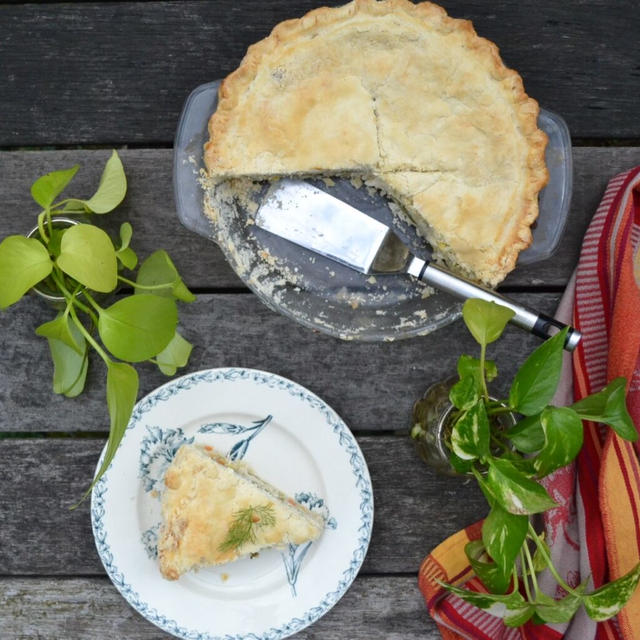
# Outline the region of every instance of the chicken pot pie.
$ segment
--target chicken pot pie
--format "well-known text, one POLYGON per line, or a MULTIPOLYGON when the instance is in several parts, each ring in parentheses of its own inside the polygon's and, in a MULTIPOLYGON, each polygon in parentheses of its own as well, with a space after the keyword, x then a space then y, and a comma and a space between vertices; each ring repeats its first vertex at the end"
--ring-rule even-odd
POLYGON ((544 158, 547 136, 537 127, 538 103, 526 95, 520 76, 504 65, 494 44, 478 36, 469 21, 449 18, 442 8, 427 1, 416 5, 406 0, 355 0, 339 8, 319 8, 301 18, 280 23, 267 38, 250 47, 239 68, 225 79, 220 88, 218 108, 209 121, 210 140, 205 146, 205 162, 210 178, 218 182, 230 179, 264 180, 287 176, 346 176, 364 180, 397 202, 434 249, 434 253, 454 270, 494 287, 514 267, 518 254, 532 242, 530 227, 538 215, 538 194, 548 178, 544 158))
POLYGON ((188 571, 205 566, 225 564, 267 548, 298 544, 317 539, 323 531, 324 523, 322 517, 296 502, 260 478, 244 462, 233 463, 210 447, 204 448, 193 445, 182 445, 165 475, 165 488, 162 501, 163 522, 158 543, 158 554, 161 574, 167 579, 175 580, 188 571))

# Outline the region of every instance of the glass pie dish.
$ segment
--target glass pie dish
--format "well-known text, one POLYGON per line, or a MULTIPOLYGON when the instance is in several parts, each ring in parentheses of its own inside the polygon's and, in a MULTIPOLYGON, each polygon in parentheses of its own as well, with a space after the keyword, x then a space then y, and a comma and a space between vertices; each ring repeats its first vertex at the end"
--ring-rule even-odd
MULTIPOLYGON (((427 334, 456 320, 461 315, 461 303, 447 294, 433 290, 405 275, 369 276, 361 274, 266 232, 250 223, 262 196, 235 201, 225 209, 215 222, 205 214, 206 183, 203 179, 203 146, 208 139, 208 120, 216 108, 219 80, 195 88, 186 101, 178 125, 174 147, 174 190, 178 217, 184 226, 218 244, 230 265, 241 279, 268 307, 308 327, 342 339, 370 341, 387 341, 427 334)), ((558 246, 568 216, 572 187, 572 165, 571 142, 567 126, 560 116, 542 108, 538 124, 549 136, 545 159, 551 177, 539 196, 539 216, 533 229, 533 244, 519 255, 518 266, 548 259, 558 246)), ((386 198, 366 187, 343 178, 312 181, 317 186, 390 225, 418 257, 429 257, 425 241, 386 198)))

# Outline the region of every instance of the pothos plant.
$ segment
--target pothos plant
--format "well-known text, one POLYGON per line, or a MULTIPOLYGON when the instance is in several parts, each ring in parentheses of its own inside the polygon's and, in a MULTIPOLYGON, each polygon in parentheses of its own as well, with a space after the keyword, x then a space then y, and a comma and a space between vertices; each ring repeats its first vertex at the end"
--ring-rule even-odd
POLYGON ((446 440, 450 453, 450 463, 457 472, 474 475, 491 509, 483 523, 481 539, 468 543, 465 551, 471 566, 489 593, 479 593, 443 583, 444 587, 469 603, 503 617, 507 626, 518 627, 528 621, 557 623, 568 622, 582 605, 593 620, 600 621, 616 615, 628 600, 640 581, 640 564, 624 576, 591 592, 586 591, 588 578, 576 588, 567 584, 553 564, 549 547, 532 522, 532 517, 558 505, 538 481, 574 460, 583 445, 583 420, 606 424, 624 439, 635 441, 638 435, 626 408, 626 380, 618 377, 598 393, 586 397, 568 407, 550 405, 560 380, 566 329, 543 343, 527 358, 514 377, 507 399, 491 399, 487 384, 498 376, 495 362, 486 358, 487 346, 500 337, 513 312, 494 303, 473 299, 464 303, 463 312, 464 323, 480 346, 480 358, 462 354, 457 365, 459 378, 450 391, 449 398, 454 407, 446 440), (546 568, 567 595, 556 601, 540 590, 537 575, 546 568), (497 417, 509 412, 521 419, 508 428, 497 417))
POLYGON ((31 187, 31 196, 42 209, 37 217, 38 230, 34 237, 8 236, 0 244, 0 308, 4 309, 17 302, 33 287, 40 286, 62 298, 63 304, 55 318, 37 327, 36 334, 47 339, 53 363, 53 391, 68 397, 78 396, 84 389, 91 349, 97 353, 106 366, 106 396, 110 422, 109 436, 103 461, 85 497, 110 464, 125 431, 137 397, 139 385, 138 373, 131 364, 150 360, 165 374, 172 375, 188 361, 193 346, 177 331, 178 313, 176 301, 191 302, 196 298, 184 284, 168 254, 163 249, 153 253, 138 266, 138 258, 130 245, 133 229, 129 222, 122 223, 116 243, 103 229, 92 223, 91 216, 109 213, 121 203, 126 193, 127 183, 123 164, 114 150, 105 166, 96 193, 87 200, 72 198, 58 199, 80 167, 48 173, 36 180, 31 187), (121 286, 130 286, 134 291, 104 307, 103 299, 121 286), (81 217, 77 224, 61 227, 56 221, 59 215, 81 217), (134 272, 129 279, 122 272, 134 272))

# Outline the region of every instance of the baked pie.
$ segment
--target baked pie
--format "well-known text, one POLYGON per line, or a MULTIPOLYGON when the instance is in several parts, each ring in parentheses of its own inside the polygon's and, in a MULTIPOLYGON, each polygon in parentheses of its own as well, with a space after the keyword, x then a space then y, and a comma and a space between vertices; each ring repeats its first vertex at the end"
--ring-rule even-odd
POLYGON ((192 445, 182 445, 164 476, 165 487, 162 499, 163 522, 158 543, 158 554, 161 574, 167 579, 174 580, 186 572, 199 567, 224 564, 267 548, 307 542, 318 538, 324 529, 323 519, 260 478, 245 464, 231 462, 212 448, 192 445))
POLYGON ((250 47, 239 68, 221 83, 218 106, 209 123, 210 138, 205 147, 205 164, 213 181, 230 179, 265 180, 286 176, 345 176, 361 179, 396 201, 430 243, 436 255, 455 270, 494 287, 514 267, 518 254, 531 243, 530 227, 538 215, 537 195, 548 179, 544 158, 547 136, 537 127, 538 103, 525 94, 519 74, 505 67, 494 44, 476 34, 469 21, 450 18, 442 8, 427 1, 416 5, 406 0, 355 0, 339 8, 319 8, 300 18, 279 23, 268 37, 250 47))

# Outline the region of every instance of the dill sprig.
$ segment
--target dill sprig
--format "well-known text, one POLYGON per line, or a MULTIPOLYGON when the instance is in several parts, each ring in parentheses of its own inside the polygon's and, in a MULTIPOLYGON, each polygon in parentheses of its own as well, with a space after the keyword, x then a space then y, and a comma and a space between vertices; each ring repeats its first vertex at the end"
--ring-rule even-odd
POLYGON ((256 530, 263 527, 275 525, 276 521, 275 515, 271 503, 266 505, 250 506, 235 512, 225 540, 219 545, 218 550, 224 552, 238 549, 248 543, 256 543, 256 530))

